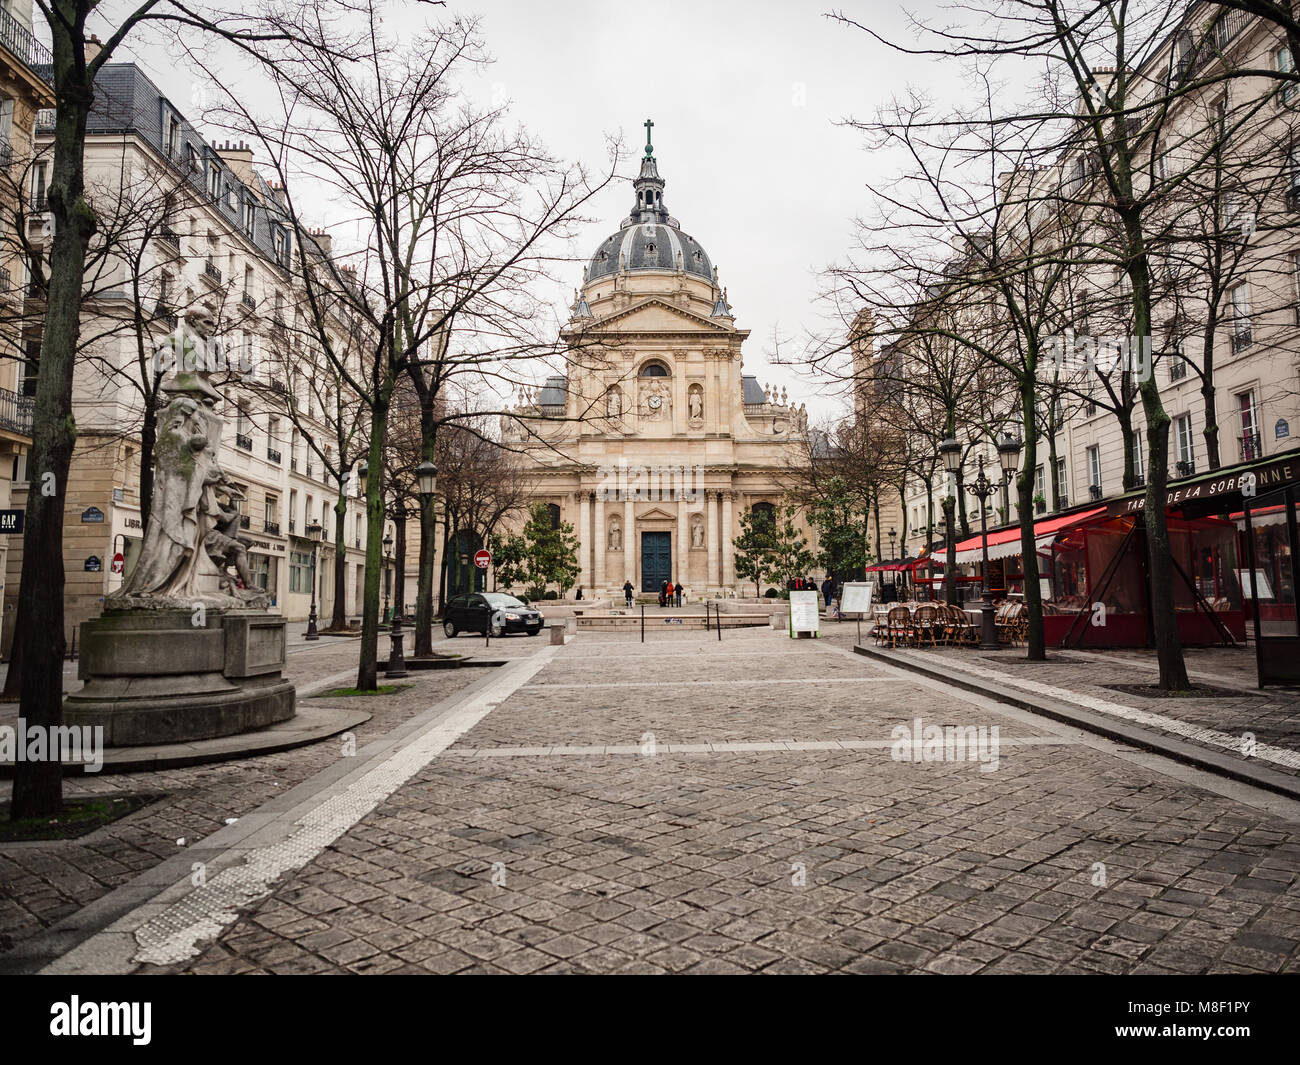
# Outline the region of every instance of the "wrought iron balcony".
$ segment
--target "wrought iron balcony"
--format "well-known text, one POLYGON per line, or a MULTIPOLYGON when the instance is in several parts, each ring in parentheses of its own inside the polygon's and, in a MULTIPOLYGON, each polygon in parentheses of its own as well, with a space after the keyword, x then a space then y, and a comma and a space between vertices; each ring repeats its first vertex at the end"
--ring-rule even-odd
POLYGON ((240 520, 240 528, 246 530, 251 529, 251 518, 247 515, 241 515, 240 520))
POLYGON ((222 271, 210 261, 205 261, 203 268, 203 275, 205 279, 219 285, 222 280, 222 271))
POLYGON ((267 452, 267 456, 268 460, 277 464, 281 463, 282 459, 281 451, 268 447, 267 452))
POLYGON ((298 461, 296 457, 291 456, 290 463, 290 470, 293 472, 297 472, 298 468, 298 461))
POLYGON ((288 523, 288 531, 290 535, 294 534, 296 530, 296 520, 291 518, 288 523))
POLYGON ((1191 460, 1178 460, 1175 465, 1176 477, 1185 477, 1192 476, 1195 472, 1195 463, 1191 460))
POLYGON ((236 445, 240 448, 251 452, 253 447, 252 436, 236 433, 236 445))
POLYGON ((170 245, 179 251, 181 241, 180 234, 175 230, 169 226, 163 226, 159 229, 158 236, 158 240, 162 242, 170 245))
POLYGON ((1095 502, 1103 498, 1103 487, 1099 484, 1090 484, 1089 487, 1090 498, 1095 502))
POLYGON ((49 210, 48 197, 46 192, 43 190, 32 195, 30 201, 30 207, 33 212, 38 213, 43 213, 49 210))
POLYGON ((53 56, 49 49, 36 40, 31 31, 21 23, 7 10, 0 10, 0 43, 35 74, 44 81, 52 83, 53 56), (49 73, 41 72, 48 67, 49 73))
POLYGON ((279 535, 280 531, 280 526, 278 522, 270 521, 265 521, 263 525, 264 531, 269 534, 275 535, 279 535))
POLYGON ((0 427, 31 437, 35 397, 23 395, 7 389, 0 389, 0 427))
POLYGON ((156 306, 154 312, 155 319, 163 324, 170 330, 175 330, 178 323, 178 316, 172 308, 163 302, 159 302, 156 306))
POLYGON ((250 293, 244 292, 241 296, 241 305, 245 308, 251 311, 256 310, 256 302, 250 293))
POLYGON ((7 168, 13 164, 13 151, 12 146, 7 137, 0 138, 0 167, 7 168))
POLYGON ((8 294, 11 290, 12 284, 10 271, 4 267, 0 267, 0 294, 8 294))
POLYGON ((1250 346, 1253 341, 1252 330, 1249 322, 1236 325, 1231 336, 1231 349, 1233 353, 1239 352, 1250 346))
POLYGON ((1259 432, 1244 432, 1239 439, 1240 460, 1248 461, 1260 458, 1263 454, 1261 438, 1259 432))

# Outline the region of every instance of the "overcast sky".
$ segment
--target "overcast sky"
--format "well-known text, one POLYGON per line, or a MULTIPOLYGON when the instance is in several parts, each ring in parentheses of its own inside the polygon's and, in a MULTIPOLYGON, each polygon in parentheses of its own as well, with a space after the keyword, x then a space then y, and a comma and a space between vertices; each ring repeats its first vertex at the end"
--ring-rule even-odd
MULTIPOLYGON (((729 293, 738 326, 752 331, 744 349, 745 369, 766 383, 784 384, 819 417, 836 405, 792 368, 772 365, 774 330, 787 342, 782 355, 796 357, 808 332, 826 329, 825 308, 817 305, 822 269, 849 253, 853 218, 868 211, 864 184, 884 176, 856 133, 837 124, 848 116, 866 117, 909 81, 933 84, 939 72, 891 53, 861 32, 824 17, 835 8, 892 39, 911 39, 902 5, 890 2, 799 0, 657 0, 653 4, 584 0, 476 0, 462 5, 453 1, 447 10, 481 16, 483 34, 495 62, 472 91, 485 101, 506 95, 515 117, 542 138, 554 153, 601 169, 609 134, 622 134, 631 152, 625 171, 631 176, 644 139, 643 121, 653 118, 655 149, 669 210, 710 254, 729 293)), ((631 183, 622 179, 604 193, 591 212, 600 218, 584 236, 578 252, 587 257, 632 207, 631 183)), ((156 50, 133 55, 183 110, 192 93, 190 76, 156 50)), ((440 9, 394 0, 388 18, 415 28, 440 9)), ((581 281, 581 265, 573 264, 565 295, 581 281)))

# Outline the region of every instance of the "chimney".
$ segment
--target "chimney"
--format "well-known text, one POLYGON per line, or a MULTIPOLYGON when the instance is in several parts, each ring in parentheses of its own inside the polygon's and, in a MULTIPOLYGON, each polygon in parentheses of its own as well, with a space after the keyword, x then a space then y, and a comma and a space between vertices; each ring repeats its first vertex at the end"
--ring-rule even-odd
POLYGON ((87 37, 84 47, 84 57, 87 62, 92 61, 102 50, 102 42, 98 36, 92 34, 87 37))
POLYGON ((319 229, 314 229, 309 231, 312 239, 320 249, 322 255, 328 258, 332 252, 332 236, 323 228, 319 229))
POLYGON ((253 166, 253 153, 251 148, 246 142, 227 142, 220 145, 214 145, 218 155, 235 176, 245 185, 250 187, 255 184, 253 166))

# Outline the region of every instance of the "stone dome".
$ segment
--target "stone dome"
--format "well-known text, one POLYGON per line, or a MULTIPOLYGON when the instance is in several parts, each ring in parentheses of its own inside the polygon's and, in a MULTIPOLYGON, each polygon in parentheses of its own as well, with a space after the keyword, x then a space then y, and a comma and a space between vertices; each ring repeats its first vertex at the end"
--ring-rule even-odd
POLYGON ((619 230, 601 243, 589 262, 585 278, 587 283, 622 272, 639 271, 675 271, 680 267, 683 271, 712 283, 714 271, 711 260, 698 241, 681 230, 677 220, 668 213, 663 201, 664 179, 660 177, 648 134, 653 123, 647 121, 647 143, 638 178, 633 182, 637 200, 630 214, 624 220, 619 230))
POLYGON ((694 238, 665 221, 661 224, 656 222, 638 222, 624 227, 601 243, 589 262, 585 280, 591 282, 621 271, 676 270, 679 264, 684 271, 707 281, 713 279, 713 266, 707 253, 694 238))

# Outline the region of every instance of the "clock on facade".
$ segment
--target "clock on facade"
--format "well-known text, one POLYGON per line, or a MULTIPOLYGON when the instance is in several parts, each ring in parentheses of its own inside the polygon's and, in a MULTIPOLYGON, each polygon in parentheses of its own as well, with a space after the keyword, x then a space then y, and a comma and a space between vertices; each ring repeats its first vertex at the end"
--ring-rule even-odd
POLYGON ((657 395, 652 395, 647 399, 648 406, 652 409, 657 409, 661 406, 662 398, 657 395))

